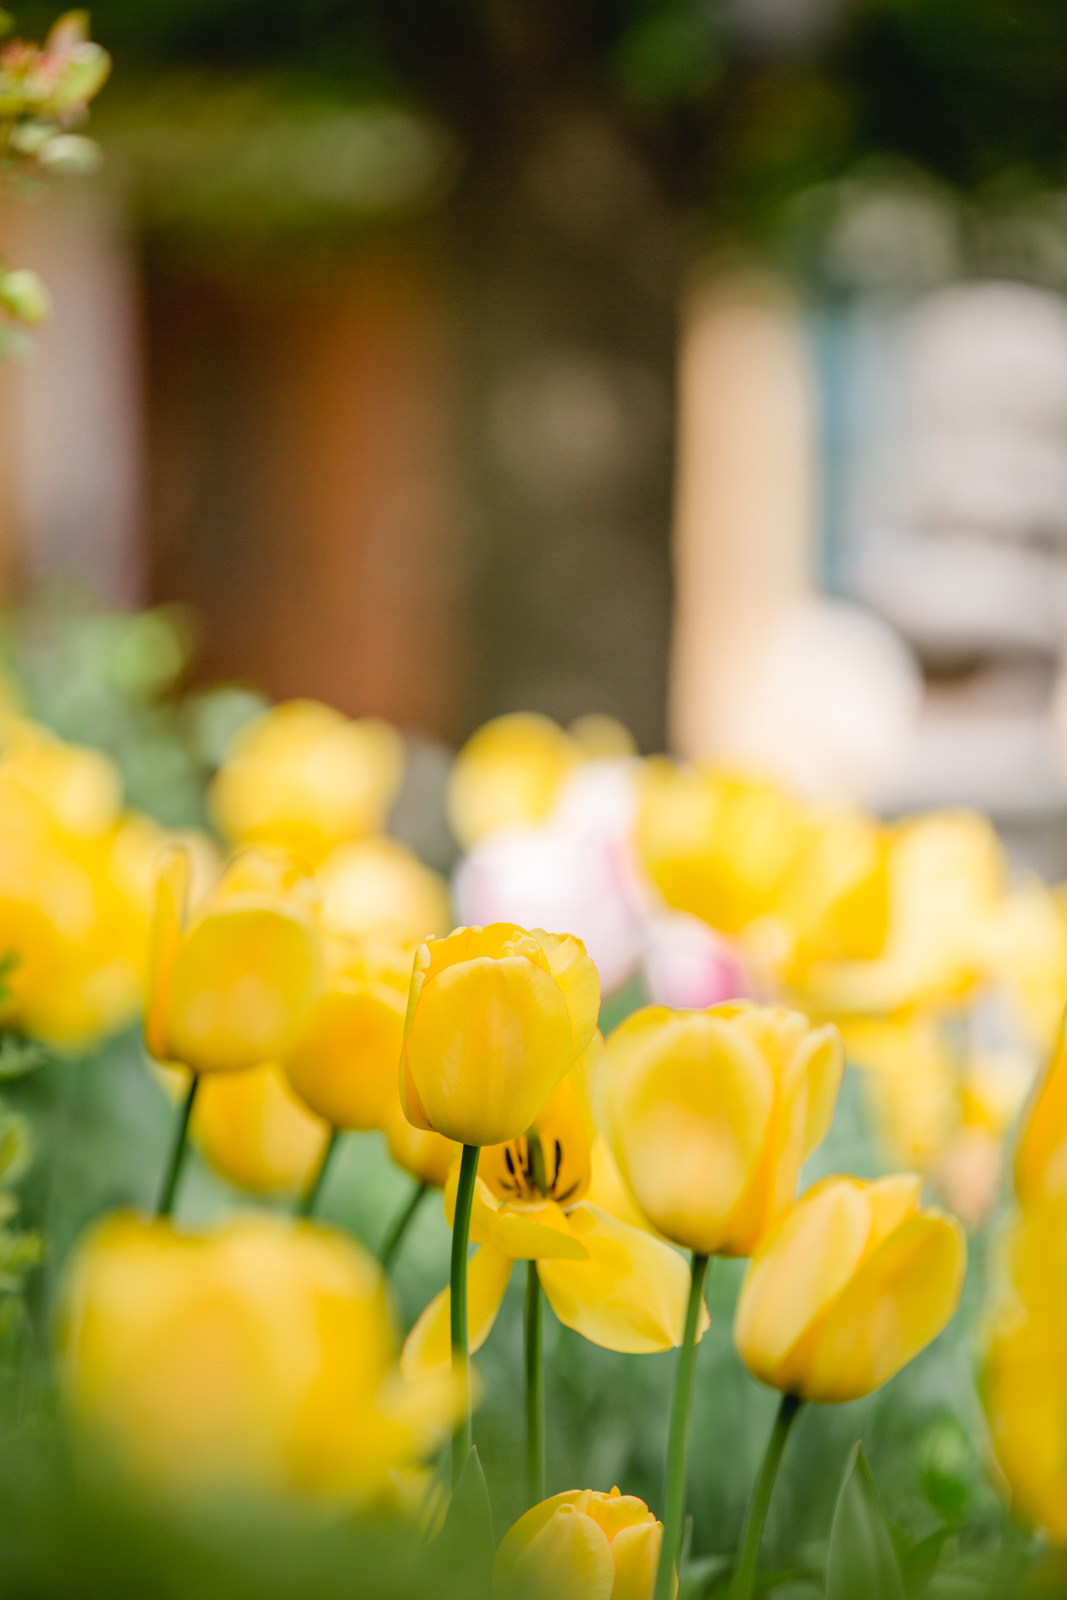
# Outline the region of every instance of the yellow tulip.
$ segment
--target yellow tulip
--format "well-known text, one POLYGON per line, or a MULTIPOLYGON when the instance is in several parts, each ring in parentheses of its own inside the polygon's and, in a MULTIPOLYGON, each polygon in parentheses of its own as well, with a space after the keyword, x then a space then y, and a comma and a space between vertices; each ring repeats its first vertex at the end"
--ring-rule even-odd
POLYGON ((453 925, 447 886, 442 878, 423 864, 409 848, 394 839, 374 837, 337 846, 320 866, 318 876, 323 894, 321 921, 326 931, 347 938, 375 936, 415 946, 430 936, 444 936, 453 925))
POLYGON ((76 1251, 64 1299, 63 1372, 68 1403, 82 1426, 117 1450, 136 1477, 159 1487, 211 1491, 224 1486, 268 1494, 293 1493, 361 1502, 390 1497, 390 1478, 439 1446, 456 1411, 456 1390, 447 1376, 410 1386, 399 1375, 384 1281, 375 1261, 350 1239, 322 1227, 260 1217, 241 1218, 205 1235, 180 1235, 168 1223, 119 1214, 96 1226, 76 1251))
POLYGON ((885 861, 887 904, 886 940, 876 958, 816 961, 791 977, 791 986, 803 1005, 822 1015, 883 1015, 911 1006, 934 1003, 967 994, 995 963, 995 925, 1001 910, 1005 872, 1004 851, 989 820, 973 814, 944 812, 909 819, 888 830, 885 861))
POLYGON ((192 1113, 191 1135, 209 1164, 232 1184, 256 1194, 288 1194, 304 1190, 320 1166, 330 1129, 294 1095, 282 1071, 272 1062, 237 1073, 218 1073, 207 1076, 200 1085, 192 1113))
POLYGON ((397 1097, 396 1106, 384 1126, 389 1152, 394 1162, 421 1183, 434 1188, 443 1189, 450 1171, 460 1152, 460 1146, 436 1133, 415 1128, 407 1119, 397 1097))
POLYGON ((621 1495, 615 1487, 608 1495, 589 1490, 565 1492, 547 1499, 526 1512, 506 1534, 497 1553, 493 1571, 493 1600, 651 1600, 655 1584, 663 1528, 640 1498, 621 1495))
POLYGON ((1042 1079, 1022 1128, 1017 1147, 1015 1163, 1015 1187, 1020 1199, 1025 1205, 1047 1196, 1067 1196, 1067 1028, 1062 1026, 1057 1047, 1042 1079))
POLYGON ((491 832, 501 827, 540 823, 547 819, 565 778, 582 757, 579 745, 547 717, 531 713, 515 713, 495 718, 478 730, 461 750, 453 766, 448 793, 448 815, 457 838, 466 849, 491 832))
POLYGON ((409 1122, 467 1145, 502 1144, 523 1134, 554 1089, 586 1048, 595 1033, 600 997, 597 973, 581 942, 572 936, 529 931, 500 922, 483 928, 459 929, 444 939, 427 941, 416 954, 406 1017, 400 1072, 400 1095, 409 1122))
MULTIPOLYGON (((469 1265, 469 1349, 477 1351, 492 1329, 516 1260, 535 1260, 544 1294, 561 1322, 602 1347, 633 1353, 661 1351, 681 1343, 691 1278, 683 1260, 670 1246, 586 1200, 592 1179, 593 1126, 582 1069, 578 1066, 558 1086, 526 1135, 481 1152, 469 1235, 479 1247, 469 1265)), ((405 1344, 402 1363, 409 1377, 444 1367, 450 1358, 450 1290, 445 1289, 426 1308, 405 1344)), ((445 1188, 449 1219, 456 1205, 456 1171, 445 1188)), ((699 1333, 708 1325, 705 1311, 699 1333)))
POLYGON ((647 872, 669 905, 699 917, 723 933, 734 934, 771 911, 803 838, 803 812, 798 802, 776 783, 706 768, 688 768, 659 758, 644 765, 636 841, 647 872))
POLYGON ((279 1058, 289 1046, 322 989, 321 943, 299 872, 282 854, 247 852, 236 857, 212 896, 185 924, 191 862, 186 848, 172 847, 162 854, 157 883, 145 1028, 147 1047, 158 1060, 183 1064, 196 1074, 243 1069, 279 1058))
POLYGON ((1067 1386, 1064 1356, 1067 1338, 1067 1199, 1035 1197, 1012 1227, 1005 1244, 1007 1272, 990 1319, 981 1391, 996 1457, 1008 1485, 1014 1510, 1022 1519, 1046 1531, 1058 1545, 1067 1545, 1067 1386))
POLYGON ((831 1177, 813 1186, 780 1220, 754 1253, 741 1288, 734 1325, 735 1345, 748 1367, 762 1382, 802 1399, 837 1403, 868 1395, 895 1374, 944 1328, 958 1305, 966 1264, 966 1246, 960 1224, 940 1211, 920 1209, 921 1179, 912 1174, 868 1182, 848 1177, 831 1177))
POLYGON ((397 1080, 413 954, 397 947, 367 943, 338 948, 337 967, 282 1059, 291 1087, 310 1109, 338 1130, 368 1130, 384 1128, 395 1114, 398 1098, 397 1080))
POLYGON ((312 701, 298 700, 279 705, 252 720, 239 731, 211 788, 212 813, 222 833, 235 843, 278 846, 296 852, 314 866, 323 860, 336 844, 381 830, 401 777, 403 757, 401 739, 388 724, 372 719, 352 722, 334 709, 312 701))
POLYGON ((841 1030, 848 1060, 864 1073, 879 1132, 889 1161, 927 1172, 937 1163, 960 1124, 960 1085, 953 1045, 944 1020, 933 1013, 924 1011, 884 1019, 878 1018, 843 1022, 841 1030))
POLYGON ((828 1026, 812 1030, 799 1013, 742 1002, 723 1003, 703 1011, 674 1011, 654 1005, 634 1013, 609 1036, 597 1071, 596 1090, 602 1128, 622 1177, 640 1210, 662 1235, 697 1254, 747 1255, 793 1197, 801 1165, 829 1128, 843 1071, 843 1054, 837 1030, 828 1026))

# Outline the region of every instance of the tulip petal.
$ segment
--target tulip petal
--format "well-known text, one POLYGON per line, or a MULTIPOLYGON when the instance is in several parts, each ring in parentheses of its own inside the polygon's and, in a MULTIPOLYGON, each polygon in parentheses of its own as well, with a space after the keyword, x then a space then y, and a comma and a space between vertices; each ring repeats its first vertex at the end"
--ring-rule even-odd
MULTIPOLYGON (((498 1203, 480 1177, 476 1177, 473 1194, 469 1238, 474 1244, 490 1244, 493 1239, 493 1232, 499 1207, 498 1203)), ((449 1171, 443 1189, 443 1201, 445 1214, 449 1227, 453 1228, 460 1170, 458 1162, 454 1162, 449 1171)))
POLYGON ((148 1050, 156 1059, 165 1061, 173 1058, 166 1033, 174 971, 181 945, 191 877, 191 860, 188 850, 181 846, 170 846, 161 851, 158 862, 149 960, 148 999, 144 1022, 145 1039, 148 1050))
MULTIPOLYGON (((587 1261, 542 1260, 538 1271, 547 1298, 558 1319, 594 1344, 618 1351, 636 1353, 662 1351, 682 1343, 690 1288, 690 1273, 679 1253, 643 1230, 633 1228, 586 1202, 571 1210, 569 1222, 588 1253, 587 1261)), ((703 1312, 699 1334, 708 1325, 707 1312, 703 1312)))
MULTIPOLYGON (((511 1258, 490 1246, 482 1246, 469 1260, 467 1285, 469 1350, 472 1354, 481 1347, 492 1328, 505 1294, 513 1265, 511 1258)), ((449 1367, 451 1362, 450 1289, 445 1287, 426 1307, 405 1342, 400 1363, 403 1376, 410 1382, 449 1367)))
POLYGON ((173 1057, 197 1072, 242 1069, 283 1055, 315 999, 321 986, 321 958, 315 927, 306 915, 247 897, 232 896, 195 924, 185 937, 173 971, 167 1031, 173 1057))
POLYGON ((784 1217, 755 1253, 743 1282, 735 1317, 733 1340, 752 1373, 770 1386, 789 1389, 799 1380, 794 1353, 800 1340, 828 1305, 840 1294, 862 1262, 871 1230, 871 1208, 862 1184, 846 1178, 832 1178, 812 1187, 784 1217))
POLYGON ((615 1563, 608 1539, 595 1521, 570 1504, 564 1503, 557 1507, 543 1527, 527 1542, 515 1551, 506 1571, 494 1569, 494 1594, 505 1600, 611 1600, 615 1576, 615 1563))
POLYGON ((803 1144, 803 1159, 807 1157, 821 1142, 830 1128, 844 1072, 844 1051, 839 1031, 834 1027, 826 1026, 810 1032, 800 1046, 790 1066, 790 1073, 802 1075, 806 1087, 803 1144))
POLYGON ((623 1528, 612 1539, 612 1551, 615 1561, 615 1582, 611 1600, 648 1600, 654 1591, 663 1533, 662 1524, 650 1518, 623 1528))
POLYGON ((919 1211, 922 1193, 922 1178, 917 1174, 903 1172, 872 1182, 865 1191, 871 1207, 871 1230, 865 1253, 869 1255, 904 1222, 919 1211))
POLYGON ((671 1013, 662 1008, 650 1008, 655 1017, 630 1019, 609 1038, 598 1077, 598 1097, 606 1106, 607 1129, 622 1176, 640 1208, 658 1230, 677 1243, 706 1254, 732 1252, 729 1221, 744 1192, 768 1134, 775 1090, 771 1070, 753 1042, 726 1019, 703 1013, 671 1013))
POLYGON ((519 1207, 506 1204, 495 1214, 491 1231, 492 1244, 514 1259, 587 1261, 589 1252, 573 1230, 568 1218, 557 1204, 550 1200, 538 1205, 519 1207))
POLYGON ((962 1231, 955 1219, 929 1210, 909 1218, 875 1249, 814 1330, 801 1392, 807 1398, 823 1401, 844 1401, 867 1394, 892 1377, 944 1328, 956 1309, 965 1274, 966 1248, 962 1231))
POLYGON ((599 975, 581 940, 571 934, 554 934, 538 929, 532 932, 545 953, 549 971, 562 991, 571 1020, 576 1055, 582 1055, 596 1034, 601 998, 599 975))
POLYGON ((341 978, 335 987, 319 998, 284 1061, 285 1070, 294 1089, 312 1110, 338 1129, 369 1130, 384 1126, 393 1110, 396 1094, 396 1075, 403 1039, 404 996, 390 984, 357 982, 341 978))
POLYGON ((294 1094, 281 1071, 271 1063, 242 1072, 206 1075, 196 1097, 191 1130, 207 1162, 229 1181, 252 1192, 266 1194, 291 1192, 303 1186, 318 1168, 329 1132, 324 1122, 312 1114, 294 1094))
POLYGON ((481 958, 449 966, 427 979, 408 1025, 403 1058, 429 1124, 434 1130, 463 1144, 503 1144, 526 1130, 574 1059, 571 1023, 561 990, 545 969, 520 955, 495 959, 481 958))

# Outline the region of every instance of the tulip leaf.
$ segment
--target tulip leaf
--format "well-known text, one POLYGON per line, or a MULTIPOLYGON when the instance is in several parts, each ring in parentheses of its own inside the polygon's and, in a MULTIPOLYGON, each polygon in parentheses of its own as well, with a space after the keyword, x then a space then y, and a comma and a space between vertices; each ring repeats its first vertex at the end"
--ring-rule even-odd
POLYGON ((861 1445, 857 1443, 850 1454, 833 1518, 827 1561, 825 1600, 904 1600, 904 1589, 900 1565, 889 1528, 861 1445))
POLYGON ((910 1600, 916 1600, 924 1594, 937 1566, 945 1543, 955 1530, 946 1526, 936 1530, 906 1551, 902 1565, 906 1591, 910 1600))
POLYGON ((428 1578, 434 1578, 436 1594, 445 1594, 448 1584, 455 1582, 455 1595, 466 1600, 489 1594, 495 1549, 491 1509, 486 1481, 476 1447, 472 1446, 453 1492, 443 1527, 424 1552, 422 1561, 428 1578))

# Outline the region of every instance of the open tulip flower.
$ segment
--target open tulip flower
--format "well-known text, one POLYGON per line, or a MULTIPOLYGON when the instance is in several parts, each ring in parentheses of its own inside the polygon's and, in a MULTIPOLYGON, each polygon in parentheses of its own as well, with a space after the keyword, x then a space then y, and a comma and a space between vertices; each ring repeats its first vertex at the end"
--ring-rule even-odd
MULTIPOLYGON (((471 1222, 471 1237, 480 1247, 470 1262, 469 1334, 471 1351, 478 1349, 491 1331, 516 1260, 536 1261, 541 1285, 559 1320, 595 1344, 614 1350, 637 1353, 667 1350, 682 1341, 690 1276, 679 1254, 647 1231, 626 1223, 585 1199, 592 1177, 593 1126, 580 1066, 559 1086, 525 1136, 482 1151, 471 1222)), ((439 1367, 449 1359, 450 1290, 445 1289, 427 1306, 404 1346, 403 1368, 410 1376, 439 1367)), ((446 1187, 446 1207, 455 1208, 455 1174, 446 1187)))
POLYGON ((656 1005, 636 1012, 609 1035, 597 1072, 596 1093, 603 1130, 624 1180, 641 1212, 663 1236, 701 1255, 748 1255, 794 1195, 801 1166, 829 1128, 843 1071, 843 1051, 835 1027, 810 1028, 802 1015, 784 1009, 735 1000, 700 1011, 672 1011, 656 1005))
POLYGON ((335 1231, 260 1216, 239 1219, 205 1235, 178 1235, 168 1222, 118 1214, 103 1221, 77 1248, 64 1302, 64 1367, 68 1402, 79 1423, 114 1447, 133 1474, 157 1488, 212 1492, 222 1487, 357 1503, 392 1500, 394 1479, 439 1446, 456 1412, 456 1389, 447 1373, 411 1386, 397 1372, 391 1319, 381 1271, 363 1249, 335 1231))
POLYGON ((461 928, 443 939, 426 941, 416 954, 408 1002, 400 1070, 400 1092, 405 1114, 415 1127, 432 1130, 467 1146, 500 1145, 523 1135, 557 1085, 587 1047, 595 1033, 600 1000, 598 973, 580 941, 569 935, 527 931, 513 924, 500 923, 481 928, 461 928))
POLYGON ((235 858, 211 897, 186 921, 191 863, 187 849, 175 845, 161 853, 157 882, 145 1031, 148 1048, 158 1061, 183 1064, 195 1074, 243 1069, 281 1058, 291 1044, 322 988, 322 962, 320 940, 299 868, 281 853, 247 852, 235 858))
POLYGON ((791 1208, 755 1252, 742 1286, 735 1319, 735 1343, 747 1366, 762 1382, 800 1399, 839 1403, 869 1394, 893 1376, 944 1328, 958 1305, 966 1264, 966 1246, 960 1224, 940 1211, 920 1208, 921 1178, 903 1174, 869 1183, 850 1177, 833 1177, 816 1184, 791 1208))
POLYGON ((493 1568, 493 1600, 652 1600, 663 1530, 643 1500, 613 1490, 608 1494, 578 1489, 550 1497, 530 1509, 512 1526, 500 1545, 493 1568))

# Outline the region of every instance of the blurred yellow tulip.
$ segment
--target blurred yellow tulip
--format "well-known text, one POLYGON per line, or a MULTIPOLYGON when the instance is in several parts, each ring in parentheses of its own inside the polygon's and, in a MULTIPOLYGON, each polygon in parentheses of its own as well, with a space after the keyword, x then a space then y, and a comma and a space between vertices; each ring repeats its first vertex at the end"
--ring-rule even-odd
MULTIPOLYGON (((330 1129, 297 1098, 280 1068, 271 1062, 242 1072, 209 1074, 200 1085, 191 1118, 191 1135, 207 1161, 219 1174, 238 1187, 257 1194, 288 1194, 303 1190, 319 1170, 330 1129)), ((175 1073, 180 1081, 188 1075, 175 1073)))
POLYGON ((572 936, 527 931, 512 924, 499 923, 482 928, 466 928, 422 945, 416 955, 406 1017, 400 1072, 400 1094, 406 1116, 415 1125, 471 1146, 506 1143, 525 1132, 553 1090, 589 1044, 595 1033, 600 1000, 598 973, 581 942, 572 936))
POLYGON ((663 1529, 643 1501, 613 1488, 609 1495, 589 1490, 560 1493, 531 1508, 507 1532, 498 1550, 493 1571, 493 1600, 652 1600, 663 1529))
MULTIPOLYGON (((493 1326, 516 1260, 536 1260, 541 1287, 560 1321, 601 1347, 632 1353, 661 1351, 681 1343, 691 1280, 685 1262, 670 1246, 586 1200, 592 1177, 593 1124, 582 1070, 575 1067, 557 1087, 527 1133, 505 1144, 481 1150, 469 1237, 480 1247, 469 1263, 469 1349, 478 1350, 493 1326)), ((447 1365, 450 1357, 450 1291, 446 1288, 426 1308, 405 1344, 402 1362, 410 1377, 447 1365)), ((450 1221, 455 1208, 458 1173, 454 1168, 444 1193, 450 1221)), ((705 1311, 697 1336, 708 1326, 705 1311)))
POLYGON ((161 853, 157 882, 145 1027, 146 1046, 158 1060, 183 1064, 196 1074, 243 1069, 280 1058, 293 1040, 322 989, 322 946, 298 869, 281 853, 246 852, 236 857, 212 895, 185 924, 191 864, 187 849, 175 845, 161 853))
POLYGON ((259 1217, 241 1218, 205 1235, 180 1235, 167 1223, 118 1214, 98 1225, 77 1247, 63 1300, 63 1373, 68 1401, 80 1424, 115 1448, 133 1473, 157 1487, 211 1491, 227 1486, 271 1495, 289 1492, 362 1503, 390 1497, 390 1477, 437 1448, 456 1411, 456 1391, 447 1375, 409 1386, 399 1375, 383 1277, 373 1258, 346 1237, 318 1226, 259 1217))
POLYGON ((380 831, 402 775, 403 755, 401 738, 388 724, 372 719, 351 721, 330 707, 306 699, 283 703, 259 715, 240 729, 212 786, 210 800, 214 818, 222 833, 234 843, 276 846, 294 851, 313 866, 322 861, 337 843, 380 831))
POLYGON ((321 921, 328 932, 353 939, 372 935, 415 946, 431 936, 444 936, 453 926, 448 890, 443 878, 425 866, 409 848, 394 839, 374 837, 337 846, 320 866, 318 876, 323 894, 321 921))
POLYGON ((777 783, 704 767, 691 768, 658 758, 646 763, 642 775, 636 841, 646 871, 669 905, 699 917, 723 933, 734 934, 770 911, 802 840, 803 811, 799 803, 777 783))
POLYGON ((1053 1056, 1039 1085, 1019 1136, 1015 1161, 1015 1187, 1020 1200, 1026 1204, 1047 1196, 1067 1197, 1067 1028, 1062 1026, 1053 1056))
POLYGON ((451 773, 448 794, 449 817, 458 841, 467 849, 497 828, 545 822, 551 811, 566 776, 581 760, 580 746, 549 718, 533 713, 511 713, 488 722, 471 737, 458 754, 451 773))
POLYGON ((1016 1516, 1044 1530, 1058 1545, 1067 1545, 1067 1371, 1064 1362, 1067 1328, 1067 1197, 1037 1198, 1027 1205, 1007 1236, 1004 1253, 1006 1272, 989 1321, 981 1392, 996 1458, 1007 1482, 1016 1516))
POLYGON ((453 1141, 433 1132, 415 1128, 407 1119, 397 1098, 395 1107, 384 1127, 390 1155, 394 1162, 421 1183, 431 1187, 443 1189, 451 1169, 460 1154, 460 1147, 453 1141))
POLYGON ((843 1054, 837 1030, 828 1026, 812 1030, 800 1013, 743 1002, 727 1002, 703 1011, 675 1011, 652 1005, 633 1014, 609 1036, 595 1079, 601 1126, 621 1174, 639 1209, 663 1236, 699 1254, 748 1255, 794 1195, 801 1165, 830 1126, 843 1069, 843 1054))
POLYGON ((337 947, 336 966, 323 992, 311 1008, 282 1060, 290 1085, 309 1108, 335 1128, 346 1130, 384 1129, 395 1113, 398 1097, 397 1081, 413 955, 412 950, 367 941, 337 947))
POLYGON ((924 1005, 966 995, 994 964, 990 946, 1004 891, 1005 864, 1003 849, 989 820, 967 812, 942 812, 912 818, 888 830, 885 862, 887 902, 886 940, 876 958, 814 961, 790 977, 791 988, 805 1007, 823 1016, 885 1015, 909 1006, 924 1005))
POLYGON ((838 1176, 817 1183, 790 1209, 755 1251, 742 1286, 734 1323, 734 1342, 747 1366, 764 1383, 801 1399, 839 1403, 869 1394, 895 1374, 944 1328, 958 1305, 966 1264, 966 1245, 960 1224, 940 1211, 920 1209, 921 1178, 903 1175, 870 1182, 838 1176))

